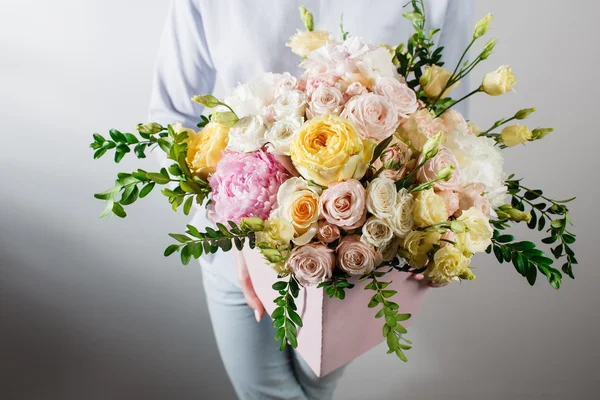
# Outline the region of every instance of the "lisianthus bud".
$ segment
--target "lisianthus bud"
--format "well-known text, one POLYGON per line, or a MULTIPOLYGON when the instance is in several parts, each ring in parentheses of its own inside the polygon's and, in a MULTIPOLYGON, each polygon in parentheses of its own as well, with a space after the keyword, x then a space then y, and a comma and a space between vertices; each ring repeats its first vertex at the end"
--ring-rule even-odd
POLYGON ((280 251, 276 249, 264 248, 266 249, 260 249, 260 253, 262 254, 265 259, 271 263, 275 264, 279 263, 284 260, 284 258, 280 251))
POLYGON ((450 227, 451 231, 455 233, 464 233, 467 229, 467 228, 466 224, 462 221, 458 220, 455 220, 451 222, 450 227))
POLYGON ((452 165, 448 165, 437 172, 436 178, 440 180, 447 181, 452 177, 453 173, 456 168, 452 165))
POLYGON ((496 71, 485 74, 482 85, 482 89, 490 96, 499 96, 513 90, 513 86, 516 82, 516 77, 509 66, 501 66, 496 71))
POLYGON ((532 131, 532 136, 531 140, 538 140, 543 138, 549 134, 550 133, 554 131, 554 128, 537 128, 532 131))
POLYGON ((526 126, 522 126, 517 124, 518 125, 512 125, 504 128, 500 135, 500 139, 505 145, 510 147, 518 145, 526 142, 532 139, 532 133, 526 126))
POLYGON ((474 30, 473 38, 476 39, 486 34, 489 29, 491 22, 493 19, 493 15, 491 14, 487 14, 484 18, 477 22, 477 23, 474 30))
POLYGON ((300 16, 308 32, 309 31, 313 31, 314 29, 314 21, 312 13, 311 13, 303 6, 299 6, 300 16))
POLYGON ((520 110, 515 114, 515 118, 519 120, 521 120, 525 119, 531 115, 532 113, 536 111, 536 109, 534 106, 533 108, 529 108, 520 110))
POLYGON ((193 101, 205 107, 209 108, 213 108, 219 105, 220 103, 218 99, 215 96, 208 94, 204 95, 201 95, 203 96, 197 95, 192 97, 192 101, 193 101))
POLYGON ((506 205, 501 206, 498 211, 500 211, 504 214, 508 214, 508 219, 512 221, 519 222, 523 221, 529 223, 532 217, 530 213, 519 210, 515 208, 508 204, 504 204, 506 205))
POLYGON ((236 114, 230 111, 226 111, 228 112, 215 112, 211 114, 211 121, 214 122, 230 127, 233 127, 239 120, 239 119, 236 114))
POLYGON ((439 151, 443 135, 443 132, 440 131, 439 133, 427 140, 423 147, 423 161, 429 160, 436 156, 439 151))
POLYGON ((246 229, 255 232, 262 231, 264 228, 264 221, 261 219, 257 217, 251 217, 247 218, 242 218, 241 221, 240 226, 242 229, 246 229))
POLYGON ((480 55, 480 59, 482 60, 486 60, 491 54, 494 48, 497 43, 497 39, 493 39, 488 42, 487 42, 482 51, 480 55))
POLYGON ((157 123, 153 122, 148 122, 150 123, 141 124, 141 123, 137 125, 137 130, 139 133, 148 134, 156 134, 166 129, 161 125, 157 123))

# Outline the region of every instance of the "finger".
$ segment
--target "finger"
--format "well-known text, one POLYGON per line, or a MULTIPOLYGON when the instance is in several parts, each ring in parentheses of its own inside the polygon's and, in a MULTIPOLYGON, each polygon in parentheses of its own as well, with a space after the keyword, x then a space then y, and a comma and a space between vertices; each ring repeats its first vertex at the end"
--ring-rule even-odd
POLYGON ((425 278, 426 277, 422 274, 411 274, 410 278, 411 278, 418 281, 423 281, 425 278))
POLYGON ((254 289, 251 278, 249 274, 245 260, 241 254, 242 253, 236 254, 236 264, 239 282, 245 299, 248 306, 254 310, 255 318, 258 323, 262 318, 265 311, 263 306, 254 289))

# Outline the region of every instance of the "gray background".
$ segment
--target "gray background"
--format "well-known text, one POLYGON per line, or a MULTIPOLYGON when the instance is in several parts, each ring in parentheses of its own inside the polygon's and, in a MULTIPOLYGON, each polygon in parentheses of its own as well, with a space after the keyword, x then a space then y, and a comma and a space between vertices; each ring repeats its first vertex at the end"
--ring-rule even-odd
MULTIPOLYGON (((0 200, 0 397, 4 399, 151 399, 234 398, 218 355, 207 314, 199 265, 182 267, 176 258, 163 259, 161 252, 169 241, 165 233, 180 231, 187 219, 170 211, 159 194, 133 207, 127 220, 95 218, 103 206, 90 195, 111 186, 114 173, 139 166, 135 159, 116 166, 108 159, 93 162, 87 146, 94 131, 105 133, 111 127, 126 129, 145 119, 154 57, 167 7, 167 1, 59 0, 49 2, 22 0, 5 4, 0 32, 0 72, 2 131, 0 166, 2 185, 0 200)), ((508 168, 556 197, 579 196, 571 212, 580 238, 576 247, 580 264, 576 281, 567 281, 558 293, 544 282, 532 289, 509 265, 498 265, 491 258, 477 257, 477 281, 434 291, 416 319, 410 336, 416 344, 406 365, 387 355, 381 345, 349 366, 339 388, 336 399, 590 399, 598 380, 599 270, 596 265, 598 160, 598 43, 600 28, 596 20, 599 10, 594 1, 477 1, 475 15, 479 18, 489 11, 496 15, 492 35, 501 41, 495 54, 473 79, 503 63, 511 63, 519 78, 517 93, 474 103, 471 115, 484 127, 519 108, 534 105, 540 109, 529 122, 532 127, 550 125, 558 130, 545 141, 505 151, 508 168)), ((155 165, 152 159, 142 164, 150 170, 155 165)))

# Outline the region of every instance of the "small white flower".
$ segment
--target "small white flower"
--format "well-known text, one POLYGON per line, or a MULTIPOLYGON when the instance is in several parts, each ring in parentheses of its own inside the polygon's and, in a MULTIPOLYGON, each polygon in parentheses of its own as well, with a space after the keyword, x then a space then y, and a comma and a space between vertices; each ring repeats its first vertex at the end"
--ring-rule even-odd
MULTIPOLYGON (((232 90, 229 96, 225 97, 223 102, 232 108, 239 118, 258 114, 262 108, 269 105, 273 102, 275 94, 275 85, 276 75, 272 73, 266 73, 252 80, 245 84, 240 84, 232 90)), ((221 106, 215 111, 230 111, 221 106)))
POLYGON ((227 147, 228 150, 243 152, 251 152, 259 150, 266 143, 265 134, 266 130, 265 119, 261 115, 248 116, 241 119, 229 130, 229 141, 227 147))
POLYGON ((290 143, 301 127, 303 123, 303 119, 300 117, 285 117, 273 123, 268 129, 265 137, 267 142, 271 144, 272 146, 273 153, 285 155, 290 155, 290 143))

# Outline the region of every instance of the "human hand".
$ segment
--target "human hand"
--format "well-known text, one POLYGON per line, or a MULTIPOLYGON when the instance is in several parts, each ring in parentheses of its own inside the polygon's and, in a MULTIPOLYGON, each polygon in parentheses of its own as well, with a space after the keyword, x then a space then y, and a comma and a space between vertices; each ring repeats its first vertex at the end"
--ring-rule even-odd
POLYGON ((408 279, 413 279, 422 283, 423 284, 433 288, 437 288, 444 287, 448 284, 444 284, 436 283, 430 281, 425 278, 424 274, 411 274, 408 279))
POLYGON ((234 255, 238 279, 240 283, 243 294, 249 307, 253 309, 256 321, 259 322, 263 316, 265 311, 262 303, 256 294, 248 270, 247 265, 242 252, 235 250, 234 255))

